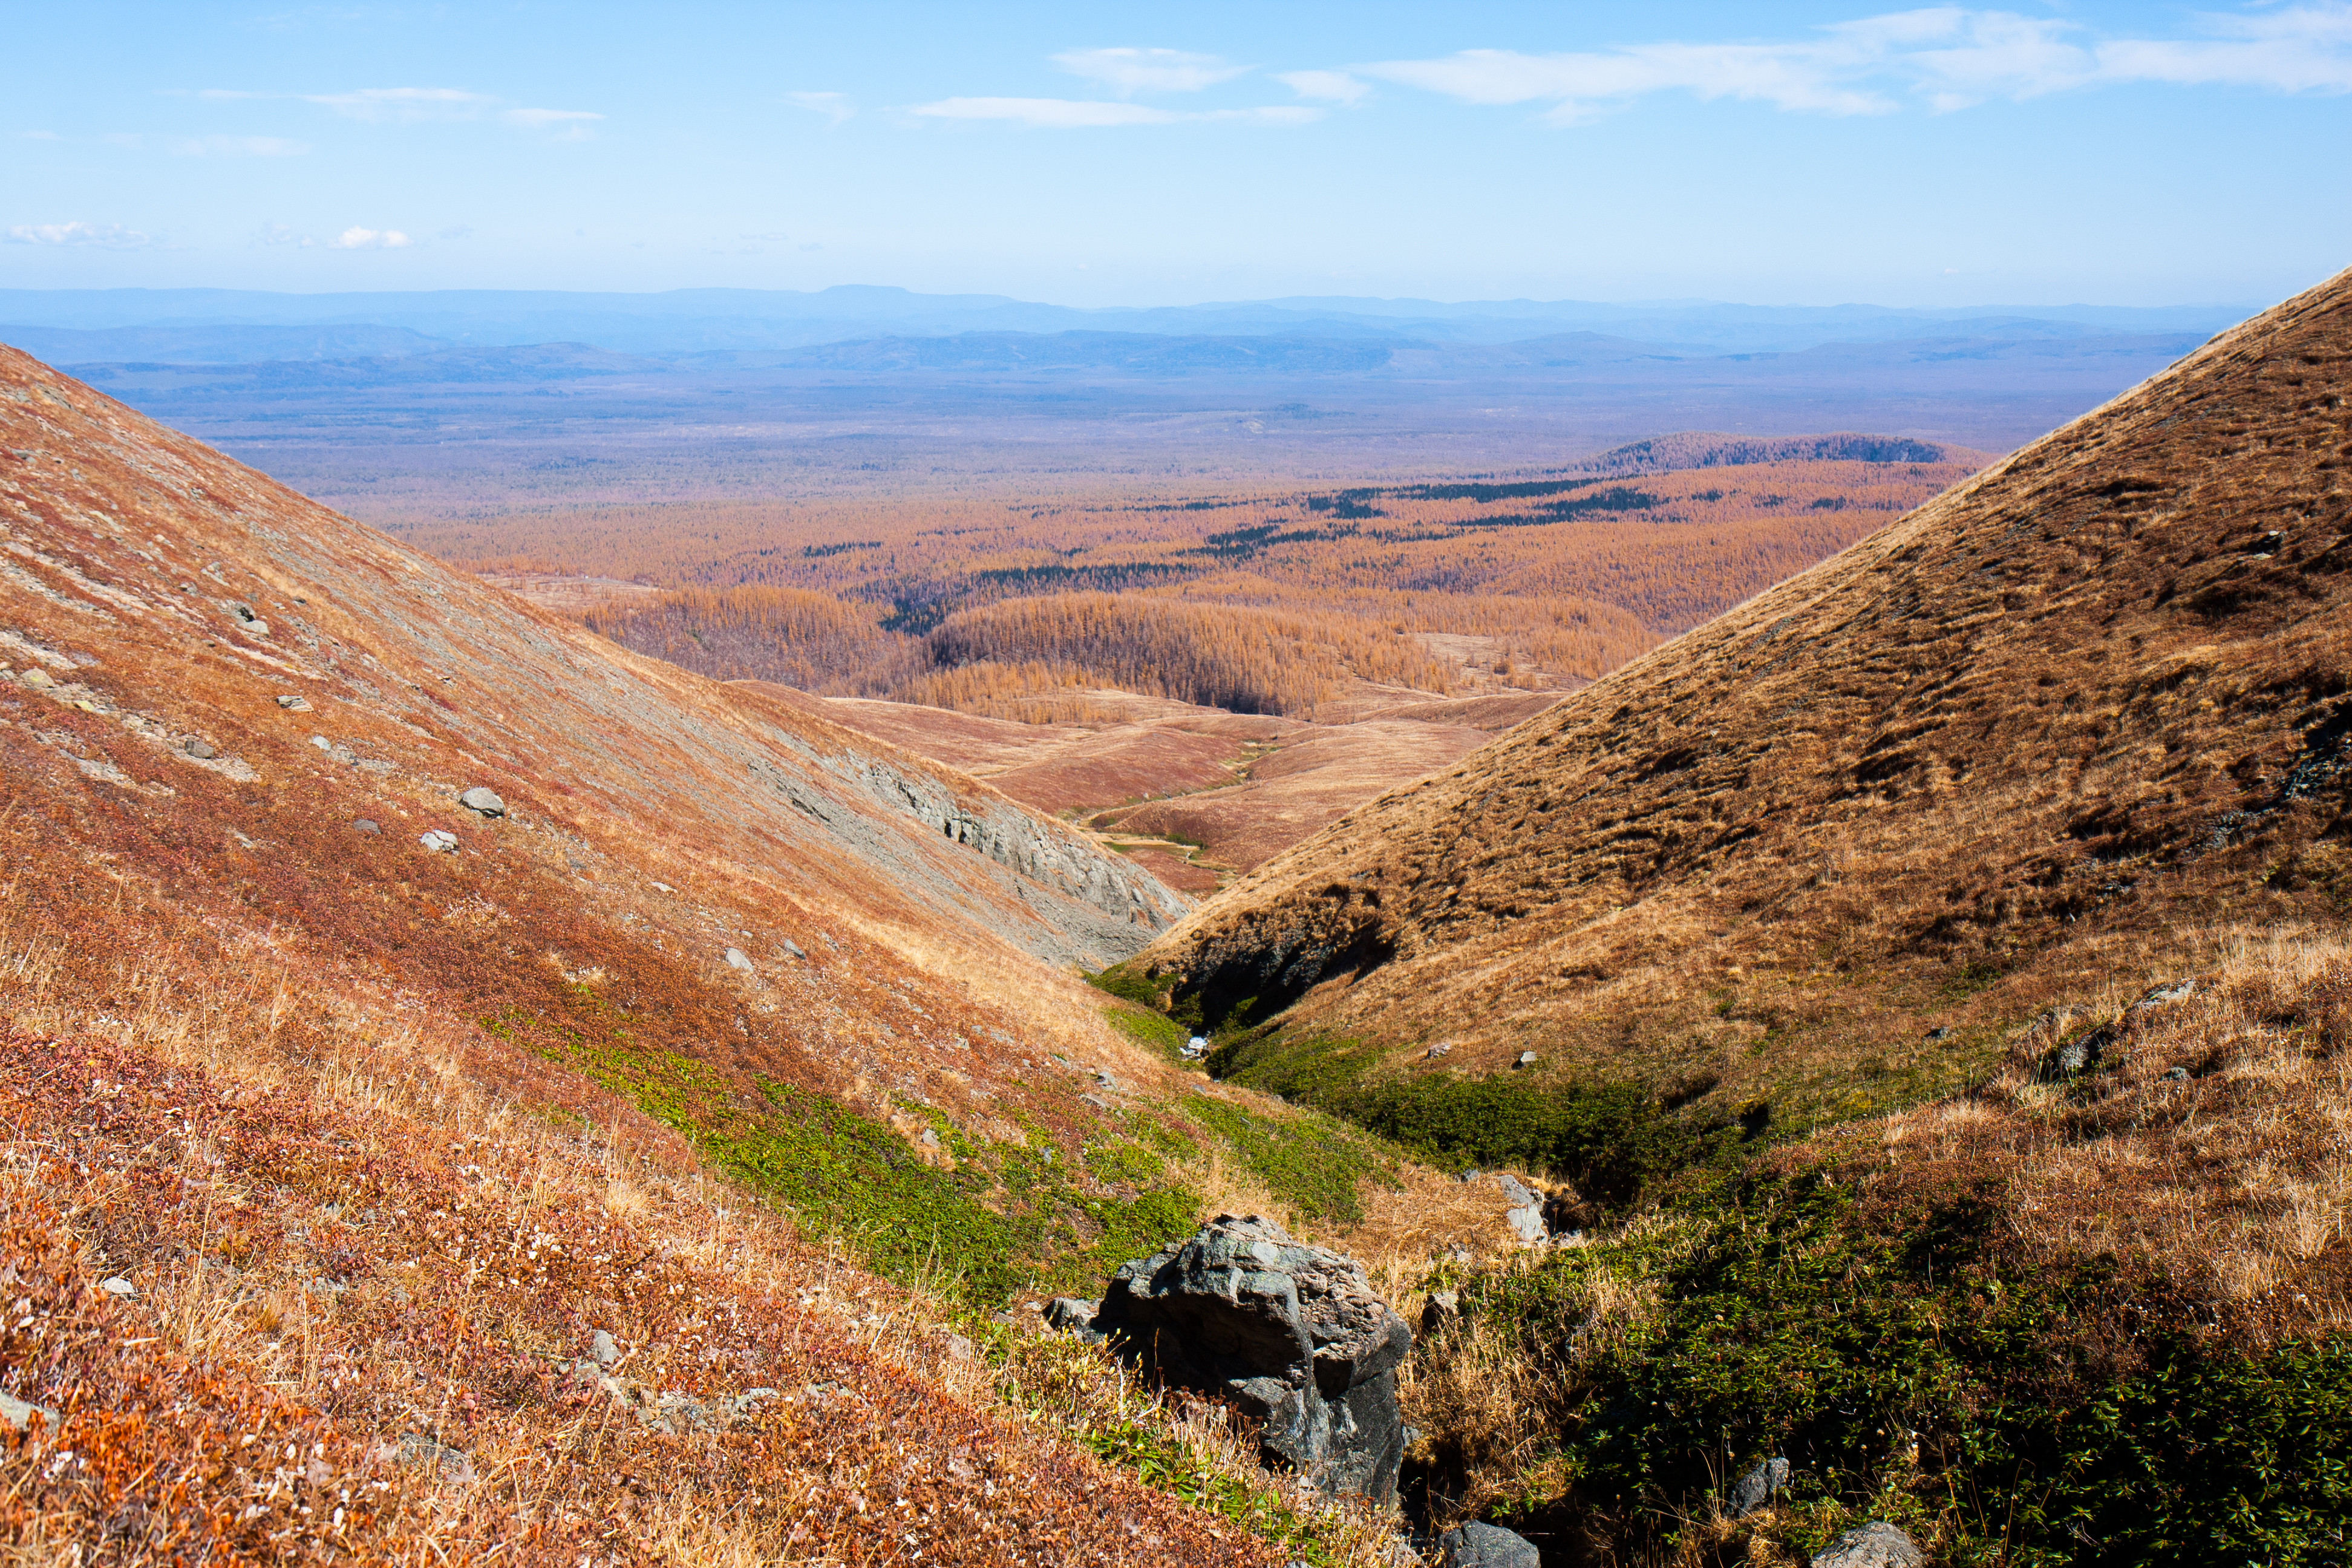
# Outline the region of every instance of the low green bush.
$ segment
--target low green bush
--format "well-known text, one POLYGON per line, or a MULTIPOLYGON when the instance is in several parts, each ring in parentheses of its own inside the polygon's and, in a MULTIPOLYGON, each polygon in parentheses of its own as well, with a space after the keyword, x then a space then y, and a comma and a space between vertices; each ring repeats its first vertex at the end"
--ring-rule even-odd
POLYGON ((2131 1275, 2107 1258, 2030 1267, 2004 1249, 2005 1230, 1992 1206, 1960 1196, 1907 1213, 1864 1208, 1834 1171, 1735 1176, 1685 1199, 1670 1225, 1564 1253, 1540 1270, 1473 1284, 1474 1310, 1517 1329, 1520 1353, 1564 1368, 1553 1458, 1570 1486, 1555 1508, 1611 1523, 1622 1547, 1664 1542, 1708 1512, 1705 1497, 1769 1455, 1790 1459, 1797 1480, 1778 1524, 1796 1550, 1811 1552, 1862 1514, 1897 1517, 1952 1564, 2044 1568, 2064 1563, 2344 1564, 2352 1543, 2352 1345, 2335 1339, 2247 1349, 2216 1334, 2159 1274, 2131 1275), (1655 1305, 1607 1331, 1591 1314, 1601 1276, 1637 1286, 1655 1305), (1601 1344, 1580 1352, 1566 1341, 1590 1332, 1601 1344))

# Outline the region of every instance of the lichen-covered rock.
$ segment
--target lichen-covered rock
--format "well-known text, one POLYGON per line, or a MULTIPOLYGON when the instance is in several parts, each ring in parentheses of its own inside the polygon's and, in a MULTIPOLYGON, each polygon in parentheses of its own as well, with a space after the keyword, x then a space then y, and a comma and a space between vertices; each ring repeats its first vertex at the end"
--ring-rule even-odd
POLYGON ((1873 1521, 1844 1533, 1828 1548, 1811 1559, 1811 1568, 1923 1568, 1927 1559, 1906 1531, 1885 1521, 1873 1521))
POLYGON ((1443 1534, 1438 1542, 1442 1568, 1538 1568, 1540 1557, 1536 1546, 1512 1531, 1475 1521, 1443 1534))
POLYGON ((1183 1243, 1123 1265, 1113 1278, 1091 1324, 1124 1353, 1172 1382, 1223 1396, 1262 1424, 1261 1444, 1266 1458, 1297 1470, 1328 1495, 1361 1495, 1382 1506, 1392 1504, 1404 1441, 1393 1373, 1412 1345, 1411 1329, 1375 1292, 1356 1261, 1327 1249, 1297 1243, 1271 1220, 1222 1215, 1183 1243))

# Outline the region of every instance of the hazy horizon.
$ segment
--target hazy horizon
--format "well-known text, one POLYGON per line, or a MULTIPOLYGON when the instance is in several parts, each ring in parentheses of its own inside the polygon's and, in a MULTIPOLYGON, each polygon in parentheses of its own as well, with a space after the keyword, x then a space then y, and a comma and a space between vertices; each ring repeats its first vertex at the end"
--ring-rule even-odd
POLYGON ((607 292, 871 284, 1093 308, 1330 297, 1482 300, 1881 302, 1905 308, 2273 300, 2315 284, 2352 258, 2352 162, 2323 152, 2352 143, 2352 4, 1878 8, 1851 1, 1757 7, 1664 5, 1141 8, 1123 13, 1040 2, 971 15, 887 4, 851 9, 519 5, 488 13, 177 6, 125 26, 105 8, 47 7, 16 19, 25 60, 104 62, 104 68, 21 72, 0 119, 11 177, 0 193, 0 287, 221 287, 310 291, 520 288, 607 292))

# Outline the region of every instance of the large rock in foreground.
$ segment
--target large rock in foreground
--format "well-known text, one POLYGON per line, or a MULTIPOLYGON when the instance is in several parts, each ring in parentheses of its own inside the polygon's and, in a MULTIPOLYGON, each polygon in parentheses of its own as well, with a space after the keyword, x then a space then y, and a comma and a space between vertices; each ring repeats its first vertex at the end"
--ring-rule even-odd
POLYGON ((1277 1225, 1255 1216, 1220 1215, 1187 1241, 1119 1268, 1091 1325, 1121 1352, 1173 1383, 1223 1396, 1263 1424, 1262 1445, 1267 1459, 1297 1469, 1329 1496, 1360 1495, 1381 1506, 1392 1505, 1405 1443, 1393 1373, 1412 1344, 1410 1328, 1371 1289, 1359 1263, 1336 1252, 1296 1242, 1277 1225))

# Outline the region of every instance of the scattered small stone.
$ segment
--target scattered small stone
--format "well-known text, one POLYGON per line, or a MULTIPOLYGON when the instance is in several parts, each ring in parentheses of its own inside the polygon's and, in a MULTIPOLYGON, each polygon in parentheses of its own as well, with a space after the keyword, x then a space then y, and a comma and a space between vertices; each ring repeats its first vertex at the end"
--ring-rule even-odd
POLYGON ((507 805, 499 795, 485 786, 474 786, 461 793, 457 798, 459 805, 488 819, 499 818, 507 815, 507 805))
POLYGON ((1427 1058, 1437 1058, 1449 1054, 1454 1046, 1449 1042, 1440 1042, 1430 1045, 1424 1053, 1427 1058))
POLYGON ((455 835, 446 830, 432 829, 420 836, 419 844, 431 853, 457 853, 460 844, 455 835))
POLYGON ((1955 1032, 1948 1026, 1937 1026, 1926 1031, 1926 1039, 1940 1041, 1948 1037, 1955 1032))
POLYGON ((2073 1077, 2100 1064, 2110 1049, 2118 1043, 2121 1034, 2115 1024, 2102 1025, 2054 1048, 2043 1058, 2039 1076, 2045 1082, 2073 1077))
POLYGON ((807 953, 795 942, 788 939, 781 943, 782 950, 788 956, 797 959, 805 959, 807 953))
POLYGON ((1481 1179, 1485 1173, 1475 1168, 1467 1168, 1461 1172, 1456 1178, 1458 1182, 1466 1184, 1481 1179))
POLYGON ((1097 1085, 1105 1089, 1117 1092, 1121 1087, 1113 1074, 1108 1070, 1097 1068, 1094 1075, 1097 1085))
POLYGON ((298 694, 280 694, 276 697, 277 703, 282 709, 294 711, 310 711, 311 707, 307 699, 298 694))
POLYGON ((1927 1559, 1907 1533, 1889 1521, 1874 1521, 1844 1533, 1828 1548, 1811 1559, 1811 1568, 1923 1568, 1927 1559))
POLYGON ((203 760, 210 760, 217 755, 215 748, 201 739, 191 739, 184 742, 183 749, 189 756, 203 760))
POLYGON ((41 1415, 49 1428, 54 1429, 62 1420, 60 1413, 50 1407, 28 1402, 0 1392, 0 1421, 18 1431, 27 1431, 34 1415, 41 1415))
POLYGON ((1108 1102, 1097 1096, 1090 1093, 1079 1095, 1080 1102, 1098 1110, 1108 1110, 1108 1102))
POLYGON ((1094 1320, 1099 1308, 1096 1300, 1067 1297, 1055 1299, 1046 1305, 1044 1313, 1045 1321, 1049 1327, 1058 1331, 1083 1333, 1092 1333, 1094 1320))
POLYGON ((1204 1037, 1196 1035, 1189 1037, 1181 1051, 1183 1058, 1188 1060, 1198 1059, 1205 1056, 1210 1048, 1210 1041, 1204 1037))
POLYGON ((935 1149, 940 1146, 940 1141, 935 1129, 924 1128, 919 1140, 923 1146, 935 1149))
POLYGON ((37 689, 51 688, 55 683, 46 671, 36 668, 29 668, 18 678, 23 685, 37 689))
POLYGON ((1773 1497, 1789 1486, 1791 1474, 1790 1462, 1784 1457, 1773 1457, 1763 1461, 1737 1482, 1727 1501, 1727 1514, 1732 1519, 1743 1518, 1768 1505, 1773 1497))
POLYGON ((1475 1521, 1444 1533, 1439 1538, 1439 1557, 1444 1568, 1540 1568, 1540 1556, 1535 1545, 1512 1531, 1475 1521))
POLYGON ((2191 1076, 2188 1068, 2184 1066, 2176 1066, 2167 1070, 2162 1076, 2165 1079, 2174 1081, 2185 1081, 2191 1076))
POLYGON ((419 1434, 404 1434, 399 1441, 396 1458, 401 1464, 427 1468, 437 1470, 443 1479, 459 1486, 470 1485, 475 1477, 469 1456, 419 1434))
POLYGON ((1431 1291, 1425 1301, 1420 1322, 1420 1334, 1425 1337, 1464 1318, 1458 1292, 1451 1289, 1431 1291))
POLYGON ((1530 1050, 1521 1052, 1516 1059, 1515 1069, 1524 1069, 1535 1066, 1538 1059, 1537 1052, 1530 1050))
POLYGON ((118 1276, 108 1278, 100 1282, 100 1289, 119 1298, 128 1298, 136 1294, 135 1287, 125 1278, 118 1276))
POLYGON ((2196 984, 2194 977, 2152 987, 2134 1005, 2133 1011, 2149 1009, 2187 999, 2194 994, 2196 984))
POLYGON ((620 1352, 616 1343, 608 1331, 598 1329, 592 1335, 590 1355, 600 1367, 613 1367, 620 1359, 620 1352))
POLYGON ((727 964, 733 968, 749 973, 754 970, 753 962, 741 949, 730 946, 725 950, 724 958, 727 964))
POLYGON ((362 817, 353 820, 352 825, 356 832, 373 835, 381 833, 381 825, 373 819, 362 817))
POLYGON ((655 889, 666 893, 671 893, 675 891, 672 886, 664 882, 656 881, 651 884, 655 889))

